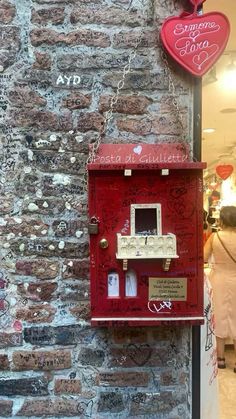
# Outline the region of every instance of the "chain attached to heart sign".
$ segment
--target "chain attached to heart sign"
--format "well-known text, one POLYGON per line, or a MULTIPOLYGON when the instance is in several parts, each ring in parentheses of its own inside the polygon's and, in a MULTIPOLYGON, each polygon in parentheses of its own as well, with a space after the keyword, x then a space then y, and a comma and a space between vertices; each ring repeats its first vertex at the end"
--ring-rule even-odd
POLYGON ((170 17, 165 20, 162 26, 160 35, 163 45, 172 58, 176 61, 189 72, 195 76, 201 77, 213 66, 223 52, 227 44, 230 32, 230 24, 228 19, 223 13, 215 11, 203 14, 198 14, 198 7, 202 4, 204 0, 190 0, 194 7, 193 13, 183 12, 178 17, 170 17))

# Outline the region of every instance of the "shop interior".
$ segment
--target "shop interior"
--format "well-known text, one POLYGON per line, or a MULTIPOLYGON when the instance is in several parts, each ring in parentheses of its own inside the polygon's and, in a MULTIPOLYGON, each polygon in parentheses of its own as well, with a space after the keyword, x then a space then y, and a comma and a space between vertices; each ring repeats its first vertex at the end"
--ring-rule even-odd
MULTIPOLYGON (((223 54, 210 71, 203 77, 202 84, 202 161, 207 162, 207 168, 204 172, 204 240, 206 240, 210 233, 219 230, 219 211, 222 206, 227 205, 236 205, 236 4, 235 0, 207 0, 204 4, 204 13, 215 11, 224 13, 228 18, 230 22, 231 31, 229 41, 223 54)), ((236 418, 236 376, 233 372, 234 358, 232 342, 229 340, 226 345, 227 355, 229 362, 228 368, 224 370, 218 370, 220 419, 225 419, 236 418)))

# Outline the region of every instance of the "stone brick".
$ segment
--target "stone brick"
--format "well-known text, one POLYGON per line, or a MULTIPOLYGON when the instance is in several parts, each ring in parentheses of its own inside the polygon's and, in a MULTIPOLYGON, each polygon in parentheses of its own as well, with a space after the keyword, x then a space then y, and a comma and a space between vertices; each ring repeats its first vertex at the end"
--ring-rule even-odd
MULTIPOLYGON (((152 100, 147 98, 143 96, 119 96, 117 103, 115 104, 113 108, 114 112, 122 113, 127 114, 142 114, 146 112, 147 110, 147 106, 152 103, 152 100)), ((109 110, 112 96, 101 96, 99 108, 100 112, 105 112, 109 110)))
MULTIPOLYGON (((86 53, 78 54, 74 54, 58 55, 57 62, 58 68, 63 71, 81 71, 81 69, 121 69, 128 63, 129 59, 129 54, 127 51, 122 53, 96 53, 90 54, 86 53)), ((141 69, 147 69, 151 67, 151 54, 148 55, 146 52, 141 52, 131 61, 131 68, 136 70, 141 69)))
POLYGON ((42 187, 43 195, 48 196, 52 196, 50 195, 57 196, 64 195, 64 196, 68 194, 73 196, 77 194, 80 195, 83 193, 83 189, 82 182, 78 177, 77 180, 73 178, 65 178, 61 177, 61 181, 60 183, 55 180, 58 180, 52 177, 46 176, 45 176, 42 183, 43 183, 42 187))
POLYGON ((89 260, 87 259, 84 259, 80 260, 68 260, 64 261, 64 267, 62 277, 66 279, 70 278, 71 279, 76 279, 85 280, 88 278, 89 272, 89 260))
MULTIPOLYGON (((60 147, 66 152, 67 151, 73 153, 79 153, 88 155, 89 143, 95 141, 98 135, 97 133, 90 133, 82 135, 74 131, 67 132, 63 133, 59 132, 51 136, 46 132, 37 131, 26 134, 22 140, 34 153, 34 150, 56 151, 57 153, 60 147)), ((32 173, 28 175, 31 183, 37 182, 40 187, 41 174, 32 173)))
POLYGON ((50 86, 52 85, 53 76, 51 72, 44 69, 38 68, 40 69, 35 69, 33 64, 32 68, 28 68, 22 71, 21 76, 19 76, 19 82, 26 83, 30 86, 35 89, 37 89, 37 87, 46 89, 50 86))
MULTIPOLYGON (((22 178, 20 180, 16 181, 16 186, 18 193, 18 197, 23 198, 24 198, 27 193, 31 193, 36 194, 36 192, 40 190, 40 180, 41 182, 40 174, 36 174, 35 171, 34 172, 22 174, 22 178)), ((30 138, 33 136, 29 136, 30 138)), ((30 202, 27 203, 30 204, 30 202)))
POLYGON ((15 51, 5 50, 7 49, 3 50, 0 49, 0 59, 1 65, 5 71, 8 67, 9 67, 15 63, 16 57, 16 53, 15 51))
POLYGON ((80 394, 81 392, 81 381, 77 379, 72 379, 56 378, 54 384, 54 392, 57 394, 80 394))
POLYGON ((4 354, 0 354, 0 370, 5 370, 9 369, 9 363, 8 356, 4 354))
POLYGON ((55 282, 41 282, 39 283, 29 283, 19 284, 17 287, 17 291, 21 297, 23 297, 33 301, 49 301, 54 298, 57 298, 54 294, 59 285, 55 282))
POLYGON ((3 215, 11 213, 13 209, 14 203, 14 197, 9 194, 8 193, 6 197, 5 193, 1 198, 0 196, 0 215, 3 215))
POLYGON ((64 258, 73 258, 80 259, 87 258, 89 254, 88 242, 81 242, 77 241, 76 243, 68 242, 60 242, 51 240, 51 241, 30 240, 26 241, 20 240, 15 241, 13 240, 10 245, 11 250, 16 254, 23 256, 34 256, 36 255, 40 257, 53 257, 58 256, 64 258))
POLYGON ((58 221, 54 221, 52 225, 52 228, 54 232, 56 237, 72 237, 74 236, 79 238, 84 236, 87 232, 87 229, 88 223, 87 219, 81 218, 82 219, 77 219, 67 220, 63 219, 58 221))
POLYGON ((186 394, 174 391, 175 392, 169 391, 165 391, 167 392, 155 393, 156 392, 150 393, 137 393, 131 396, 131 404, 130 415, 141 415, 166 414, 170 413, 173 409, 181 403, 184 403, 186 400, 186 394))
POLYGON ((43 399, 33 400, 25 400, 21 409, 17 412, 16 416, 21 416, 25 417, 32 416, 32 411, 34 416, 38 417, 51 416, 59 416, 63 418, 69 416, 73 416, 77 417, 84 413, 85 405, 79 402, 75 399, 57 398, 50 399, 44 398, 43 399))
POLYGON ((1 296, 0 298, 0 311, 6 311, 4 310, 8 308, 6 308, 6 303, 5 298, 4 300, 1 296))
POLYGON ((119 328, 113 330, 113 341, 117 344, 122 344, 127 343, 125 344, 136 343, 146 343, 148 338, 148 332, 147 328, 119 328))
MULTIPOLYGON (((170 95, 164 95, 159 98, 160 105, 159 103, 160 108, 160 112, 165 115, 169 113, 172 113, 174 109, 173 102, 173 97, 170 95)), ((182 117, 184 120, 187 109, 184 109, 180 101, 179 102, 179 106, 182 117)))
POLYGON ((80 351, 78 358, 79 363, 83 365, 87 365, 97 367, 101 367, 103 364, 105 358, 105 354, 103 350, 88 348, 82 348, 80 351))
POLYGON ((10 333, 0 332, 0 349, 15 346, 21 346, 22 344, 22 334, 13 332, 14 333, 10 333))
POLYGON ((115 34, 113 38, 113 44, 114 48, 132 48, 136 47, 137 42, 138 43, 138 47, 152 47, 156 46, 157 42, 157 38, 159 35, 159 31, 155 30, 149 31, 142 31, 137 32, 127 31, 122 31, 118 33, 115 34))
POLYGON ((117 7, 105 7, 103 4, 103 7, 98 6, 90 7, 92 6, 86 7, 81 6, 79 9, 78 7, 73 10, 71 14, 71 23, 92 24, 119 25, 126 25, 131 27, 144 26, 151 22, 150 17, 141 12, 134 8, 127 11, 117 7))
POLYGON ((72 71, 74 70, 69 67, 64 71, 66 72, 63 71, 55 75, 53 82, 53 86, 61 90, 62 89, 70 89, 68 90, 75 89, 92 89, 93 87, 94 80, 94 76, 89 74, 81 74, 81 72, 79 68, 76 69, 76 71, 72 71))
MULTIPOLYGON (((35 199, 29 200, 24 202, 22 210, 23 213, 28 215, 33 213, 34 214, 39 214, 52 216, 56 216, 60 214, 65 208, 65 202, 60 198, 56 198, 52 199, 35 199)), ((35 188, 32 185, 31 189, 29 186, 28 191, 33 192, 35 188)), ((43 230, 45 237, 45 230, 47 230, 47 228, 45 228, 40 231, 42 232, 43 230)), ((37 191, 37 187, 35 191, 36 193, 37 191)), ((47 162, 47 157, 45 159, 47 162)), ((40 165, 37 166, 40 167, 40 165)), ((41 236, 42 238, 42 233, 41 236)))
POLYGON ((50 326, 40 326, 28 327, 24 328, 24 339, 26 343, 30 343, 32 345, 63 345, 63 346, 67 345, 91 343, 93 337, 93 333, 91 329, 87 326, 73 325, 69 325, 63 326, 64 325, 56 327, 50 326))
POLYGON ((51 323, 54 318, 54 314, 55 316, 56 309, 51 306, 48 304, 43 304, 41 305, 37 304, 33 306, 29 306, 25 308, 17 308, 16 311, 15 315, 16 319, 18 319, 26 321, 30 323, 51 323))
POLYGON ((0 408, 1 416, 6 417, 11 416, 12 414, 13 401, 11 400, 6 400, 0 399, 0 408))
POLYGON ((102 392, 104 393, 100 393, 98 403, 98 412, 102 412, 117 413, 121 412, 125 407, 122 394, 120 394, 117 392, 102 392))
POLYGON ((25 327, 24 330, 24 339, 26 343, 30 343, 30 344, 39 346, 50 345, 54 344, 55 340, 54 332, 54 328, 53 328, 49 326, 42 326, 40 327, 25 327))
POLYGON ((64 301, 81 301, 86 300, 88 299, 90 295, 89 288, 89 283, 88 281, 84 281, 81 283, 66 283, 64 282, 61 288, 61 292, 62 292, 61 296, 61 300, 64 301))
POLYGON ((49 9, 39 9, 37 10, 33 9, 32 12, 31 18, 31 22, 35 24, 44 25, 50 23, 55 25, 63 23, 65 18, 65 8, 53 7, 49 9))
POLYGON ((1 0, 0 3, 0 23, 9 24, 14 18, 16 14, 16 10, 14 5, 11 3, 5 0, 1 0))
POLYGON ((31 42, 33 46, 47 45, 64 44, 73 46, 74 45, 82 45, 98 47, 102 48, 110 46, 110 40, 109 36, 102 32, 95 31, 88 29, 83 29, 71 32, 67 34, 58 32, 50 29, 33 29, 30 34, 31 42))
POLYGON ((16 87, 12 90, 9 90, 8 95, 8 97, 12 105, 19 108, 21 107, 26 108, 35 108, 41 107, 46 105, 47 101, 42 96, 35 92, 27 86, 22 86, 24 87, 16 87))
POLYGON ((19 110, 12 113, 12 117, 9 121, 13 127, 20 127, 41 129, 46 130, 63 131, 72 130, 72 121, 70 113, 59 115, 55 113, 48 111, 41 111, 33 109, 28 109, 27 111, 23 110, 19 110))
POLYGON ((45 259, 36 259, 34 260, 17 260, 16 262, 15 269, 15 273, 18 275, 34 276, 38 279, 45 280, 49 279, 53 279, 57 277, 59 273, 59 262, 45 259))
POLYGON ((78 321, 85 320, 89 320, 90 318, 90 302, 88 301, 86 302, 82 301, 74 307, 72 308, 70 308, 70 312, 78 321))
MULTIPOLYGON (((141 71, 143 72, 133 71, 126 75, 124 86, 122 90, 146 90, 151 92, 156 91, 160 91, 168 89, 168 79, 165 75, 164 70, 159 70, 159 72, 141 71)), ((105 86, 110 86, 115 89, 118 83, 122 78, 122 73, 118 72, 116 73, 112 72, 112 73, 108 72, 104 78, 102 82, 105 86)))
POLYGON ((0 48, 3 49, 12 51, 16 52, 19 51, 20 47, 20 28, 15 26, 0 26, 0 33, 1 43, 0 48))
POLYGON ((82 132, 85 132, 90 130, 101 131, 103 127, 104 121, 104 117, 100 114, 96 112, 89 112, 85 113, 81 113, 79 116, 77 124, 77 129, 82 132))
POLYGON ((165 347, 158 348, 153 348, 148 344, 130 344, 123 348, 111 348, 109 364, 110 367, 125 367, 123 368, 142 367, 144 366, 149 367, 160 367, 170 361, 173 357, 172 351, 167 351, 165 347))
MULTIPOLYGON (((167 326, 163 326, 160 328, 150 328, 150 340, 153 342, 164 342, 164 344, 169 341, 173 341, 172 340, 176 341, 176 342, 181 340, 182 338, 182 334, 183 328, 171 328, 167 326)), ((181 342, 181 347, 183 344, 183 342, 181 342)), ((187 333, 187 328, 186 331, 187 333)))
POLYGON ((163 386, 169 386, 177 384, 177 376, 176 371, 171 371, 165 370, 167 371, 163 371, 160 376, 160 384, 163 386))
POLYGON ((103 372, 99 373, 97 377, 98 385, 102 386, 121 387, 144 387, 148 386, 149 382, 149 374, 145 372, 139 372, 135 371, 137 372, 103 372))
POLYGON ((52 59, 50 55, 47 53, 43 53, 36 51, 35 52, 35 62, 33 65, 33 69, 46 70, 50 70, 51 68, 52 63, 52 59))
POLYGON ((31 156, 26 152, 21 154, 23 161, 28 165, 35 166, 39 169, 45 172, 61 172, 65 173, 78 175, 83 173, 86 163, 86 156, 81 153, 68 153, 64 150, 60 152, 39 150, 34 150, 31 156))
POLYGON ((81 93, 75 93, 77 92, 73 93, 72 93, 63 99, 62 103, 62 107, 67 108, 71 110, 81 109, 84 108, 88 108, 91 104, 92 96, 91 94, 87 94, 85 95, 81 93))
POLYGON ((5 220, 6 224, 2 226, 0 226, 0 235, 6 234, 10 231, 13 235, 18 236, 37 236, 41 237, 47 234, 48 229, 48 225, 45 224, 39 220, 34 220, 24 217, 18 218, 20 217, 12 217, 8 218, 8 216, 5 220))
POLYGON ((42 376, 38 377, 30 378, 8 379, 0 379, 0 396, 6 396, 10 397, 15 396, 39 396, 48 395, 48 381, 42 376))
POLYGON ((40 370, 45 371, 66 369, 71 367, 71 352, 64 350, 53 350, 51 351, 17 351, 13 352, 13 358, 12 358, 14 366, 13 369, 18 371, 27 370, 40 370))
POLYGON ((131 132, 137 135, 144 135, 157 134, 159 135, 164 134, 175 135, 180 134, 180 125, 176 116, 174 115, 166 115, 158 116, 157 114, 155 118, 148 118, 141 120, 136 119, 120 120, 122 119, 117 120, 117 126, 119 130, 124 131, 131 132))
MULTIPOLYGON (((75 152, 88 154, 88 149, 89 135, 81 137, 82 136, 77 136, 77 133, 73 131, 64 133, 58 132, 51 137, 47 132, 41 132, 37 131, 30 134, 30 133, 25 135, 25 142, 30 145, 30 149, 34 152, 34 150, 56 151, 57 153, 60 148, 63 144, 63 150, 70 152, 75 152)), ((38 179, 38 183, 40 183, 41 177, 38 173, 37 177, 35 173, 31 174, 31 176, 33 181, 38 179)))

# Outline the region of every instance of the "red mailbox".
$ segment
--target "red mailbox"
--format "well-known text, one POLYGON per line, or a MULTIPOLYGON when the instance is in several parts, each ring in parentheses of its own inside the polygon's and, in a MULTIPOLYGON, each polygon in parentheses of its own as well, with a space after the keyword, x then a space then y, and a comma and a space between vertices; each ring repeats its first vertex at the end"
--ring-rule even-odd
POLYGON ((173 323, 203 324, 203 235, 202 170, 206 164, 190 162, 188 153, 182 145, 114 144, 102 144, 93 163, 88 164, 89 182, 89 210, 91 305, 92 325, 100 326, 143 325, 153 325, 173 323))

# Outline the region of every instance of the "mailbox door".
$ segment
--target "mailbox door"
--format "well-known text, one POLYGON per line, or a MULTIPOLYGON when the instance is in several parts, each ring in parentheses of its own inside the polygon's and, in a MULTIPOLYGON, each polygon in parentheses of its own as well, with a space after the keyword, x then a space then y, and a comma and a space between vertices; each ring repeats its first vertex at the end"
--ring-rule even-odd
MULTIPOLYGON (((91 170, 89 177, 89 196, 90 218, 95 217, 98 221, 98 233, 90 236, 90 260, 92 325, 151 325, 162 324, 166 322, 187 322, 193 324, 203 323, 203 266, 202 243, 202 170, 196 169, 170 169, 168 176, 163 176, 161 169, 143 170, 132 170, 132 176, 124 176, 124 171, 117 168, 113 170, 91 170), (166 273, 163 269, 163 258, 135 259, 128 259, 125 271, 123 261, 117 258, 117 234, 128 237, 131 233, 131 206, 135 204, 160 204, 161 210, 161 224, 162 234, 172 234, 176 235, 178 258, 171 259, 170 268, 166 273)), ((144 211, 143 215, 144 223, 141 227, 145 229, 145 222, 150 227, 150 218, 144 211)), ((142 219, 142 212, 139 212, 139 219, 142 219)))

